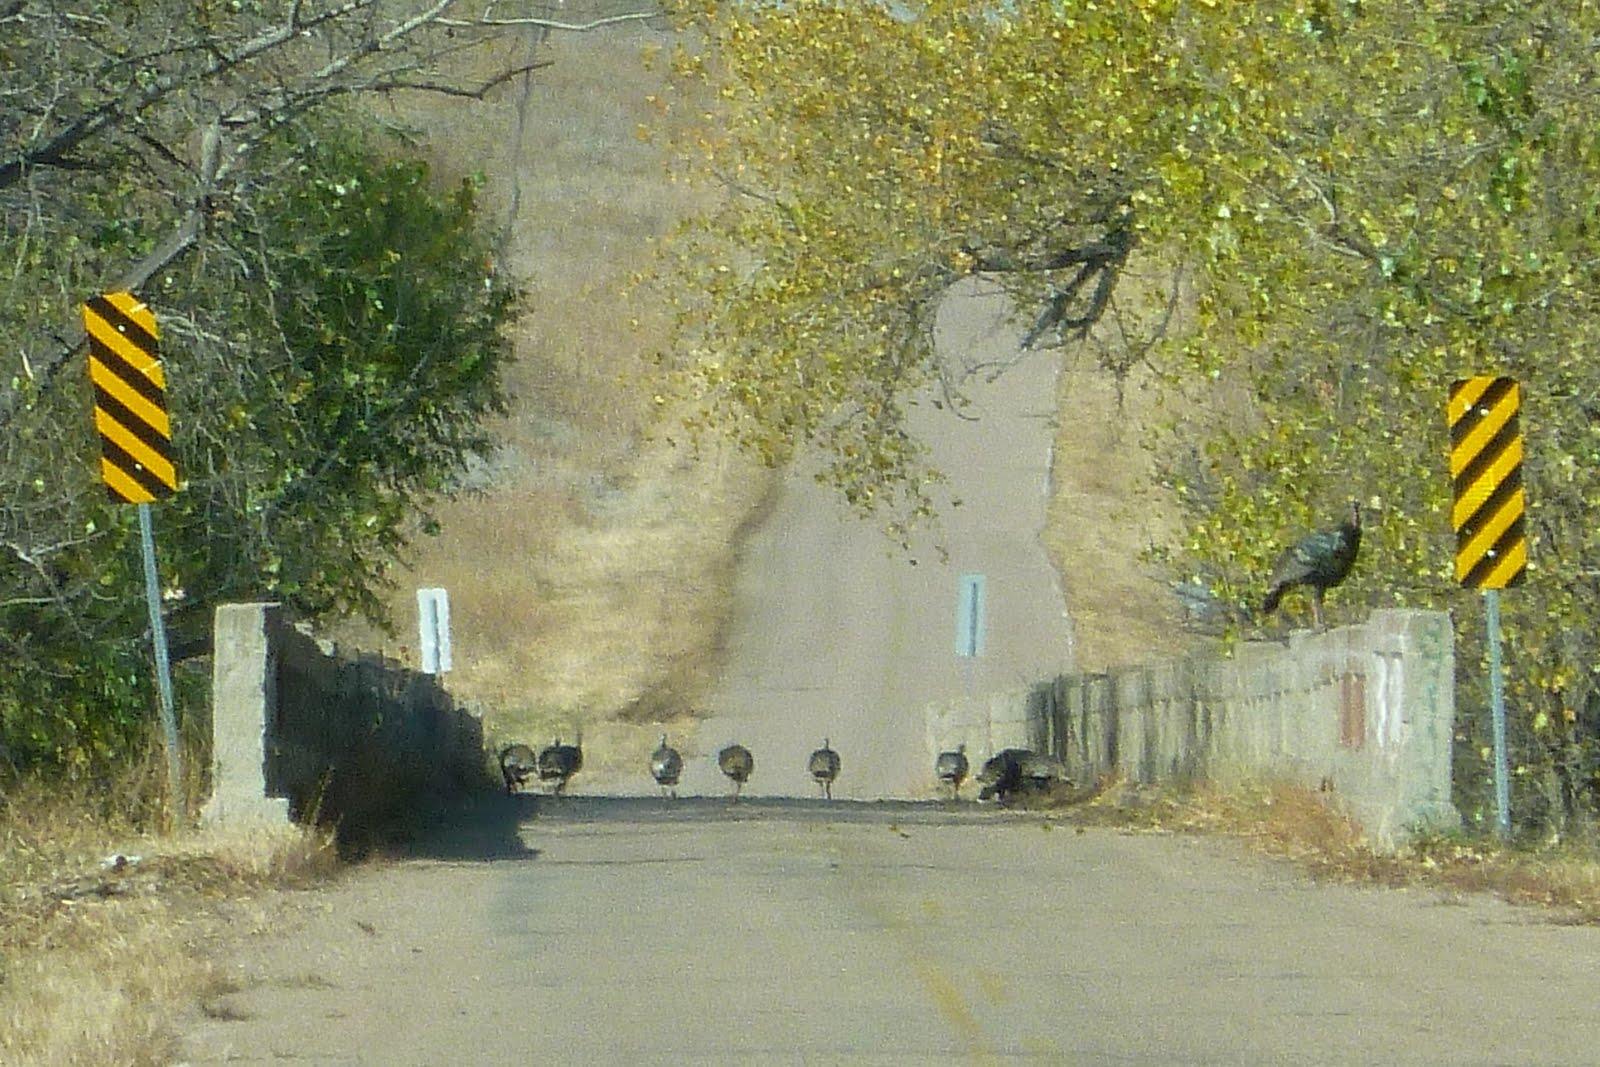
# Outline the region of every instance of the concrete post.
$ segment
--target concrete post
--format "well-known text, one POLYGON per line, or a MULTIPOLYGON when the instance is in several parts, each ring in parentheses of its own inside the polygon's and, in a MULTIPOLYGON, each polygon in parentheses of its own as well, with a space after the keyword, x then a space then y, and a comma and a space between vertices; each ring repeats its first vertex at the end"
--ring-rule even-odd
POLYGON ((288 799, 267 796, 268 733, 276 707, 275 667, 271 650, 270 628, 276 624, 277 603, 249 603, 221 605, 215 613, 213 663, 213 719, 212 796, 202 811, 203 819, 209 823, 250 821, 285 824, 289 821, 288 799))

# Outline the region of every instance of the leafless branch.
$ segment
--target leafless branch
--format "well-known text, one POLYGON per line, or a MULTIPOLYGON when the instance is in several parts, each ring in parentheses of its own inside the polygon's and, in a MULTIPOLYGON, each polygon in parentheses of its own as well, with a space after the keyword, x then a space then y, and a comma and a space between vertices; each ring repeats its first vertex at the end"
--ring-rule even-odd
POLYGON ((550 30, 570 32, 586 32, 612 25, 658 18, 663 14, 658 10, 626 13, 599 18, 583 23, 569 23, 547 18, 530 17, 497 18, 486 16, 470 20, 440 19, 438 24, 457 28, 531 26, 550 30))
MULTIPOLYGON (((77 146, 116 123, 143 112, 196 77, 202 81, 214 79, 296 39, 306 30, 373 5, 378 0, 350 0, 303 22, 290 21, 263 32, 229 53, 216 53, 210 64, 200 71, 178 71, 155 78, 150 85, 131 99, 115 98, 102 102, 41 143, 27 148, 0 162, 0 189, 14 185, 27 170, 35 167, 59 165, 77 146)), ((455 0, 445 0, 439 8, 448 7, 455 0)))

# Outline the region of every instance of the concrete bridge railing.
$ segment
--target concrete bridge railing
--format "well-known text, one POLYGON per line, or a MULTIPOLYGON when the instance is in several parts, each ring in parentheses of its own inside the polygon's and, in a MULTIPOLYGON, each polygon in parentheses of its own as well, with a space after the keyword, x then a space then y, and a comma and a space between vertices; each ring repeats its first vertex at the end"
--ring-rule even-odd
POLYGON ((1113 774, 1137 783, 1281 781, 1332 791, 1380 848, 1393 848, 1418 827, 1457 825, 1451 798, 1451 750, 1454 715, 1454 636, 1448 614, 1392 609, 1374 613, 1366 623, 1320 633, 1296 632, 1286 644, 1262 642, 1242 644, 1231 658, 1191 659, 1101 673, 1066 674, 1038 685, 973 701, 948 703, 929 710, 929 748, 940 749, 964 741, 979 760, 1002 747, 1027 747, 1062 757, 1076 780, 1087 781, 1113 774))
POLYGON ((486 775, 482 724, 476 715, 458 707, 436 679, 376 656, 347 657, 295 628, 276 603, 247 603, 219 606, 214 621, 212 794, 203 814, 208 821, 307 819, 313 815, 353 823, 377 821, 429 799, 464 789, 486 775))

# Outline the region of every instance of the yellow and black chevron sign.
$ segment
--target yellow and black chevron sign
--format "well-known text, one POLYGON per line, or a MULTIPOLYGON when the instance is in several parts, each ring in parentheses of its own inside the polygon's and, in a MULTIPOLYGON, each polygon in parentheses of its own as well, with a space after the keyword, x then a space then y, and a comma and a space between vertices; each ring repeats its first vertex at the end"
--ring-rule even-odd
POLYGON ((1452 523, 1457 535, 1456 579, 1469 588, 1498 589, 1521 584, 1526 568, 1525 500, 1521 474, 1523 445, 1518 426, 1520 391, 1517 381, 1506 377, 1478 376, 1457 381, 1450 390, 1447 412, 1451 435, 1450 470, 1454 487, 1452 523))
POLYGON ((159 359, 158 332, 155 317, 149 307, 127 292, 113 292, 90 300, 83 305, 84 326, 89 340, 89 370, 94 392, 94 420, 101 440, 102 476, 112 500, 130 503, 147 503, 170 496, 177 489, 177 476, 172 457, 171 428, 166 406, 164 373, 159 359))

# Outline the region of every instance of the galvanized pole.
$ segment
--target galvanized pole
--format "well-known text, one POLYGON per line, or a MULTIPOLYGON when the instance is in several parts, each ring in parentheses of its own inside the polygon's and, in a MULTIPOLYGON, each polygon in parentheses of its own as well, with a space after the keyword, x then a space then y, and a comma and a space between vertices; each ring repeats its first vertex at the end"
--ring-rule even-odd
POLYGON ((1511 829, 1509 786, 1509 769, 1501 660, 1501 635, 1499 589, 1490 588, 1483 591, 1486 613, 1491 702, 1497 830, 1502 839, 1509 837, 1511 829))
POLYGON ((156 664, 157 681, 167 756, 168 785, 174 812, 180 823, 186 821, 186 804, 181 747, 177 728, 166 635, 161 609, 161 599, 155 555, 152 522, 149 504, 141 503, 136 506, 139 517, 147 602, 156 664))

